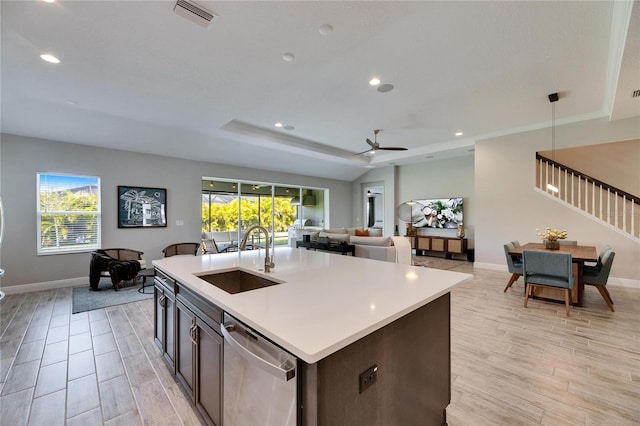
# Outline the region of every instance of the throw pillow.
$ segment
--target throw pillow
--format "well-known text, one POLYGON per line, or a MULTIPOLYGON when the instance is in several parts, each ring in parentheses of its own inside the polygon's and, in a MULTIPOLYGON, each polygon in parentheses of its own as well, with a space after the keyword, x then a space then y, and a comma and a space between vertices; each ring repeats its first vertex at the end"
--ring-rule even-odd
POLYGON ((368 236, 370 235, 368 229, 364 230, 356 229, 355 232, 355 236, 369 237, 368 236))
POLYGON ((369 233, 369 236, 374 237, 382 237, 383 233, 382 234, 382 229, 376 228, 370 228, 368 229, 369 233))
POLYGON ((328 237, 331 243, 339 242, 347 242, 348 244, 350 236, 347 234, 320 232, 319 237, 328 237))
POLYGON ((337 234, 347 234, 347 232, 345 228, 337 228, 333 229, 326 229, 322 230, 326 233, 337 234))
POLYGON ((381 246, 390 246, 392 245, 390 237, 361 237, 355 236, 350 238, 350 243, 353 244, 358 245, 381 246))

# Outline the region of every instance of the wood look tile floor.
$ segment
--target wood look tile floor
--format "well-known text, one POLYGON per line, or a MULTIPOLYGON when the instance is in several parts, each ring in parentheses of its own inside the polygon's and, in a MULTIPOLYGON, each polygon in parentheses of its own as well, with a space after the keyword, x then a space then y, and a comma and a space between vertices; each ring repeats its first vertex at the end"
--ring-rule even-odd
MULTIPOLYGON (((452 292, 452 401, 446 412, 449 425, 640 425, 640 289, 609 287, 617 312, 610 312, 596 289, 587 288, 585 306, 571 308, 571 317, 565 317, 563 305, 531 300, 527 309, 522 306, 523 288, 521 280, 506 293, 502 291, 510 275, 504 272, 473 269, 470 263, 462 262, 453 270, 474 273, 474 278, 452 292)), ((71 315, 71 288, 7 296, 0 304, 0 425, 195 425, 204 423, 176 380, 170 373, 153 341, 153 301, 149 300, 71 315)))

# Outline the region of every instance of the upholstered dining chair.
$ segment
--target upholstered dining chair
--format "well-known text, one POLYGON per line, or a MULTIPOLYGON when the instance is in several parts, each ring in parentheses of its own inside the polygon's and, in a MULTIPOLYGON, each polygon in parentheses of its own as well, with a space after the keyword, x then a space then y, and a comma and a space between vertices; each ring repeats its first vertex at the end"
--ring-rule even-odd
POLYGON ((609 245, 605 245, 601 250, 598 256, 597 262, 593 265, 584 264, 584 272, 588 271, 595 274, 595 273, 599 272, 602 266, 602 259, 607 251, 612 250, 612 247, 609 245))
POLYGON ((598 260, 602 262, 599 268, 598 266, 583 270, 583 281, 585 285, 592 285, 596 287, 612 312, 615 312, 612 299, 606 287, 607 282, 615 255, 615 251, 610 248, 602 256, 602 258, 598 260))
POLYGON ((571 296, 570 292, 574 285, 574 281, 571 254, 566 253, 552 253, 540 251, 533 251, 525 250, 523 253, 523 277, 526 286, 524 304, 525 309, 534 287, 539 286, 544 286, 564 289, 565 295, 565 300, 566 316, 570 315, 571 296))
POLYGON ((517 240, 508 243, 503 246, 507 262, 508 270, 512 275, 509 280, 504 290, 505 293, 517 280, 517 279, 523 275, 522 262, 520 256, 513 256, 509 254, 511 250, 521 245, 519 243, 517 240))
POLYGON ((177 255, 196 255, 199 247, 200 247, 200 243, 184 242, 186 243, 178 243, 172 244, 166 247, 162 251, 165 257, 169 257, 177 255))

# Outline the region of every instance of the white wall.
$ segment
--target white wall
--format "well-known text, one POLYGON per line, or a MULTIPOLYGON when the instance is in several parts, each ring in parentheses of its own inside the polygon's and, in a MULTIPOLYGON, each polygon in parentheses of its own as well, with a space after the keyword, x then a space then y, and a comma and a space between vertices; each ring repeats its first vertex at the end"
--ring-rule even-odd
MULTIPOLYGON (((410 165, 400 166, 398 172, 398 204, 414 199, 424 199, 462 197, 464 218, 465 236, 468 240, 468 248, 474 248, 475 211, 474 178, 474 156, 470 155, 443 160, 432 160, 410 165)), ((420 232, 434 233, 455 238, 456 230, 425 230, 420 232)), ((405 222, 399 221, 399 228, 402 235, 406 226, 405 222)))
POLYGON ((147 262, 162 257, 161 249, 171 243, 190 241, 199 242, 201 237, 201 181, 204 176, 329 188, 331 226, 347 226, 351 220, 350 206, 352 197, 350 182, 288 174, 107 149, 47 140, 2 134, 0 177, 4 183, 1 194, 4 202, 7 223, 0 265, 7 271, 2 283, 4 288, 15 285, 47 282, 89 276, 90 253, 36 256, 36 172, 52 172, 99 176, 102 184, 102 247, 130 247, 143 251, 147 262), (117 229, 117 185, 143 186, 167 188, 167 212, 168 224, 166 228, 117 229), (184 220, 184 226, 176 226, 176 220, 184 220))
POLYGON ((351 223, 346 226, 357 227, 366 227, 366 223, 364 219, 364 208, 366 188, 375 186, 384 187, 384 225, 383 234, 386 236, 394 236, 395 213, 394 209, 396 197, 395 174, 397 170, 392 166, 370 170, 352 183, 352 190, 353 198, 350 204, 352 206, 351 219, 351 223))
MULTIPOLYGON (((503 243, 516 239, 522 243, 540 241, 535 232, 537 228, 553 227, 569 231, 569 239, 577 240, 579 244, 596 246, 598 250, 607 243, 617 251, 611 277, 640 281, 640 244, 586 217, 563 206, 534 190, 535 164, 535 153, 549 148, 550 142, 548 128, 517 134, 494 138, 476 142, 475 159, 475 224, 476 248, 475 259, 479 266, 505 266, 503 243)), ((640 134, 640 117, 610 122, 605 118, 557 127, 556 146, 566 147, 586 145, 638 138, 640 134)), ((636 168, 636 177, 640 180, 640 168, 636 168)))

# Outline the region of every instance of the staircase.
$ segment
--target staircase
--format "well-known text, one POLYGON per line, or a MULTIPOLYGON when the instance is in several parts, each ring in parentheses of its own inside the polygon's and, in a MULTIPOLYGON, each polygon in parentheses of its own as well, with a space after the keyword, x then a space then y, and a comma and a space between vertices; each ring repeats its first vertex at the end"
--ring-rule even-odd
POLYGON ((536 153, 536 188, 557 201, 570 207, 603 224, 635 241, 640 243, 640 197, 628 193, 568 167, 536 153), (557 192, 548 189, 548 183, 557 188, 557 192))

